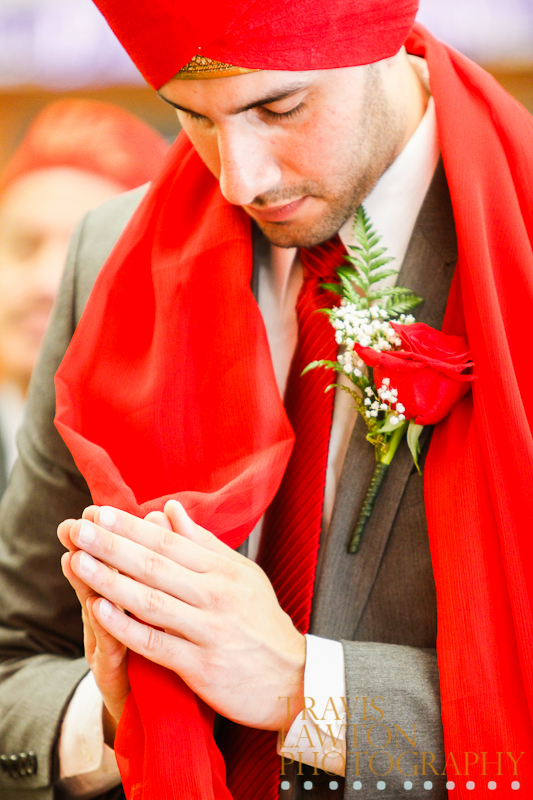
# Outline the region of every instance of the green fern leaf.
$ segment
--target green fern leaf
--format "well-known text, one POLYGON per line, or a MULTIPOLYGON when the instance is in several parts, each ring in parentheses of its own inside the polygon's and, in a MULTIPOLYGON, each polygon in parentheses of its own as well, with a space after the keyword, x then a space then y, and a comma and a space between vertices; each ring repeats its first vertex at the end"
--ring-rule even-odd
POLYGON ((423 299, 415 295, 411 295, 409 296, 389 297, 384 307, 390 315, 394 315, 407 314, 423 302, 423 299))

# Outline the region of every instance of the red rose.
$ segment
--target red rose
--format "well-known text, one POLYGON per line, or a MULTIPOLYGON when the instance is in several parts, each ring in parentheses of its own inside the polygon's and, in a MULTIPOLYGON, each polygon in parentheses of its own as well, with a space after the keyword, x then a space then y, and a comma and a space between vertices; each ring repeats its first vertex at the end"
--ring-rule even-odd
POLYGON ((423 323, 406 325, 390 323, 402 341, 402 350, 379 352, 373 349, 355 344, 354 348, 364 363, 373 368, 376 387, 380 387, 384 378, 390 378, 390 387, 398 390, 398 402, 405 407, 404 416, 419 425, 435 424, 443 419, 470 388, 470 382, 476 377, 472 375, 473 364, 466 339, 462 337, 446 335, 423 323))

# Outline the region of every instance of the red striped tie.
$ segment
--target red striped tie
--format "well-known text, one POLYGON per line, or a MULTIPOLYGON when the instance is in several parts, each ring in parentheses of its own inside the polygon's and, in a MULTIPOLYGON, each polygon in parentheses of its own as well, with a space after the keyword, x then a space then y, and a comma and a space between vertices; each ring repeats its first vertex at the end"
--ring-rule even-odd
MULTIPOLYGON (((336 269, 342 265, 346 250, 337 235, 332 240, 312 248, 299 250, 305 278, 297 300, 299 334, 297 347, 291 364, 285 397, 285 407, 295 434, 295 445, 281 485, 265 516, 258 562, 271 580, 281 606, 291 617, 296 627, 304 634, 308 631, 322 517, 326 471, 335 392, 324 392, 333 379, 330 370, 316 369, 302 377, 301 373, 310 362, 317 359, 335 360, 337 351, 334 333, 327 316, 316 311, 327 306, 333 306, 337 296, 321 288, 322 283, 337 280, 336 269)), ((234 800, 275 800, 279 795, 280 758, 276 752, 277 733, 231 725, 231 745, 226 749, 227 781, 234 800)))

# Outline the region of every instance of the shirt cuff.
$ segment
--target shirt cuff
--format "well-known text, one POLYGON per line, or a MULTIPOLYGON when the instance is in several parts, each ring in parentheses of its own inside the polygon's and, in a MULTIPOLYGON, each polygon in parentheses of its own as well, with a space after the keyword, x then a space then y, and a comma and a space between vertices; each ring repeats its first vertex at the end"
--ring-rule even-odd
POLYGON ((346 746, 346 727, 344 653, 341 642, 306 634, 306 659, 304 677, 305 710, 299 713, 288 732, 281 730, 278 737, 278 754, 285 757, 288 763, 304 763, 337 775, 343 776, 345 772, 346 746))
POLYGON ((60 785, 68 798, 90 797, 103 792, 120 783, 120 777, 113 750, 104 744, 102 717, 103 701, 91 671, 78 684, 67 709, 62 725, 59 743, 60 785))

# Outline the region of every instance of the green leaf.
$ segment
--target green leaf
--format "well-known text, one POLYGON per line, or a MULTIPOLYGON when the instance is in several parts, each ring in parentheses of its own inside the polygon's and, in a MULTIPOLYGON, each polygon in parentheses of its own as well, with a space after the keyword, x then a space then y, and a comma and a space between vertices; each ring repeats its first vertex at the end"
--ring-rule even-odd
MULTIPOLYGON (((361 307, 368 307, 370 300, 370 289, 373 284, 389 276, 397 274, 397 269, 384 269, 393 259, 386 255, 386 247, 380 247, 381 236, 374 229, 362 205, 355 211, 353 233, 356 241, 356 245, 349 245, 349 250, 353 253, 346 258, 351 267, 342 266, 338 271, 340 278, 347 293, 346 297, 352 300, 354 287, 358 287, 363 294, 366 301, 361 307), (349 282, 350 288, 345 281, 349 282)), ((377 299, 379 295, 372 295, 377 299)))
MULTIPOLYGON (((369 283, 373 284, 378 282, 392 275, 398 274, 396 269, 389 269, 387 270, 373 271, 372 275, 369 278, 369 283)), ((385 291, 384 288, 381 292, 385 291)))
POLYGON ((318 360, 312 362, 306 366, 304 370, 302 371, 301 376, 314 369, 318 367, 324 367, 333 369, 338 372, 343 372, 343 367, 337 362, 326 360, 318 360))
POLYGON ((414 294, 405 296, 399 294, 388 296, 388 298, 384 308, 392 315, 406 314, 422 303, 424 299, 414 294))
POLYGON ((410 289, 403 287, 386 287, 377 291, 381 297, 393 296, 416 296, 410 289))
POLYGON ((340 273, 340 277, 344 290, 344 296, 351 302, 357 305, 359 305, 362 298, 356 291, 351 280, 344 275, 340 273))
POLYGON ((342 288, 334 288, 332 284, 325 284, 325 288, 335 292, 354 305, 357 310, 368 309, 372 304, 376 304, 387 312, 391 319, 410 312, 424 300, 407 288, 397 287, 371 288, 385 279, 397 275, 399 270, 389 265, 394 259, 386 255, 386 248, 379 246, 382 238, 375 230, 362 204, 354 214, 353 234, 355 243, 347 246, 351 254, 345 257, 345 261, 337 271, 342 288))
POLYGON ((413 458, 414 464, 420 474, 420 470, 418 462, 418 457, 420 453, 420 448, 419 439, 424 426, 415 424, 411 419, 407 434, 407 442, 413 458))
POLYGON ((321 283, 321 288, 331 292, 338 295, 343 296, 343 289, 339 284, 335 283, 321 283))
POLYGON ((388 433, 395 432, 402 427, 402 423, 398 422, 394 425, 390 421, 392 414, 387 414, 385 420, 383 424, 379 429, 379 433, 388 433))
MULTIPOLYGON (((389 263, 395 260, 391 257, 384 257, 386 258, 381 258, 376 261, 373 262, 373 265, 374 269, 384 266, 389 263)), ((395 273, 399 270, 395 269, 394 271, 395 273)))

